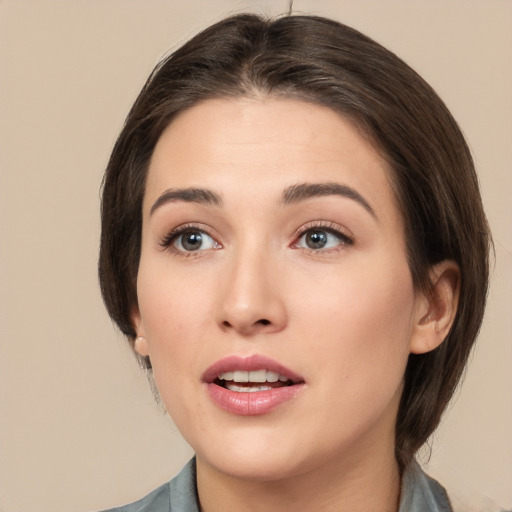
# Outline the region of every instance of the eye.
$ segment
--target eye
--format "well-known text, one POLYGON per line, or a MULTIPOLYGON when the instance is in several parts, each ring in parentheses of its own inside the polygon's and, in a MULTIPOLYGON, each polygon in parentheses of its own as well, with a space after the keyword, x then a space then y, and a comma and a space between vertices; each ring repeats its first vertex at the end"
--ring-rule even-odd
POLYGON ((186 227, 179 228, 170 233, 162 242, 162 246, 167 247, 171 247, 178 251, 187 253, 219 248, 222 246, 217 242, 208 234, 203 230, 197 228, 184 226, 186 227))
POLYGON ((297 247, 317 251, 333 249, 343 246, 348 246, 353 244, 353 240, 341 232, 331 227, 313 227, 302 232, 294 246, 297 247))
POLYGON ((190 229, 178 235, 174 240, 173 245, 176 249, 184 251, 194 251, 205 250, 215 248, 216 244, 212 237, 211 237, 203 231, 190 229))

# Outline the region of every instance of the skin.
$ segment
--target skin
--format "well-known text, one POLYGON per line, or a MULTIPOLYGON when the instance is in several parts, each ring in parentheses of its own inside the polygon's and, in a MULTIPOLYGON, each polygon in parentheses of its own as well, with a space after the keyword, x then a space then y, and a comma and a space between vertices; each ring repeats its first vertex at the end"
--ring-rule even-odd
POLYGON ((139 338, 134 346, 141 355, 150 355, 156 384, 167 410, 197 456, 197 482, 202 511, 228 510, 397 510, 400 485, 394 450, 394 427, 408 355, 434 349, 445 337, 456 309, 457 271, 448 261, 433 269, 434 292, 428 298, 414 288, 406 257, 403 221, 389 182, 390 171, 382 157, 351 123, 326 107, 285 99, 207 100, 180 114, 160 137, 150 164, 143 207, 143 236, 137 285, 138 301, 132 316, 139 338), (271 412, 257 416, 241 416, 224 411, 210 400, 201 376, 215 361, 230 355, 248 356, 254 353, 270 357, 301 375, 306 384, 298 395, 271 412), (352 197, 335 194, 310 197, 288 203, 282 201, 283 190, 294 185, 336 183, 357 192, 371 210, 352 197), (180 199, 160 200, 167 190, 205 188, 218 196, 222 204, 180 199), (183 224, 203 233, 201 250, 186 250, 183 237, 168 235, 183 224), (323 231, 329 243, 323 248, 307 247, 306 230, 323 231))

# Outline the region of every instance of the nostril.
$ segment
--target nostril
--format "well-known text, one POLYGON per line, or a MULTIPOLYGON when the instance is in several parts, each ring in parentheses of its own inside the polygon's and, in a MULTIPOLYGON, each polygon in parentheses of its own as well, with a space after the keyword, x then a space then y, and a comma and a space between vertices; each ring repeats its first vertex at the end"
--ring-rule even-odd
POLYGON ((240 321, 231 322, 227 320, 222 321, 222 327, 228 329, 233 329, 243 331, 252 331, 255 327, 257 330, 258 326, 266 326, 270 326, 274 323, 266 318, 262 318, 252 323, 247 323, 240 321))

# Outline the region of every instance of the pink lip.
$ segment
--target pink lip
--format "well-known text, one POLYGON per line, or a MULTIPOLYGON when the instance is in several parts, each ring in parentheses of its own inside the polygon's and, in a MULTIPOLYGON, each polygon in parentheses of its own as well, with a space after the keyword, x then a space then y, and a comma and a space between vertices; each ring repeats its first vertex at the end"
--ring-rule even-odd
POLYGON ((229 413, 246 416, 266 414, 295 397, 306 386, 303 378, 274 360, 260 355, 253 355, 248 357, 230 356, 216 362, 204 372, 202 379, 206 386, 209 396, 216 405, 229 413), (219 374, 237 370, 250 371, 266 369, 287 377, 294 383, 293 385, 262 391, 247 393, 231 391, 214 383, 219 374))
POLYGON ((247 371, 252 371, 264 369, 276 372, 287 377, 294 382, 303 382, 304 380, 301 376, 270 358, 258 354, 246 357, 236 356, 229 356, 216 362, 206 370, 202 376, 202 380, 207 383, 211 383, 222 373, 238 370, 247 371))

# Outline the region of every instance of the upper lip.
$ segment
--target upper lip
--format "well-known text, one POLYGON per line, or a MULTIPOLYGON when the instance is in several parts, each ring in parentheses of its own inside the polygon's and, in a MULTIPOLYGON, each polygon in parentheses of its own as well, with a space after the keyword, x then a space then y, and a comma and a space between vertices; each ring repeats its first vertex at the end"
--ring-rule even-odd
POLYGON ((230 372, 238 370, 247 371, 254 371, 263 369, 272 371, 289 378, 294 384, 304 382, 304 380, 301 376, 278 362, 266 356, 256 354, 249 356, 244 356, 232 355, 221 359, 212 364, 202 375, 202 382, 211 383, 215 381, 219 375, 225 372, 230 372))

